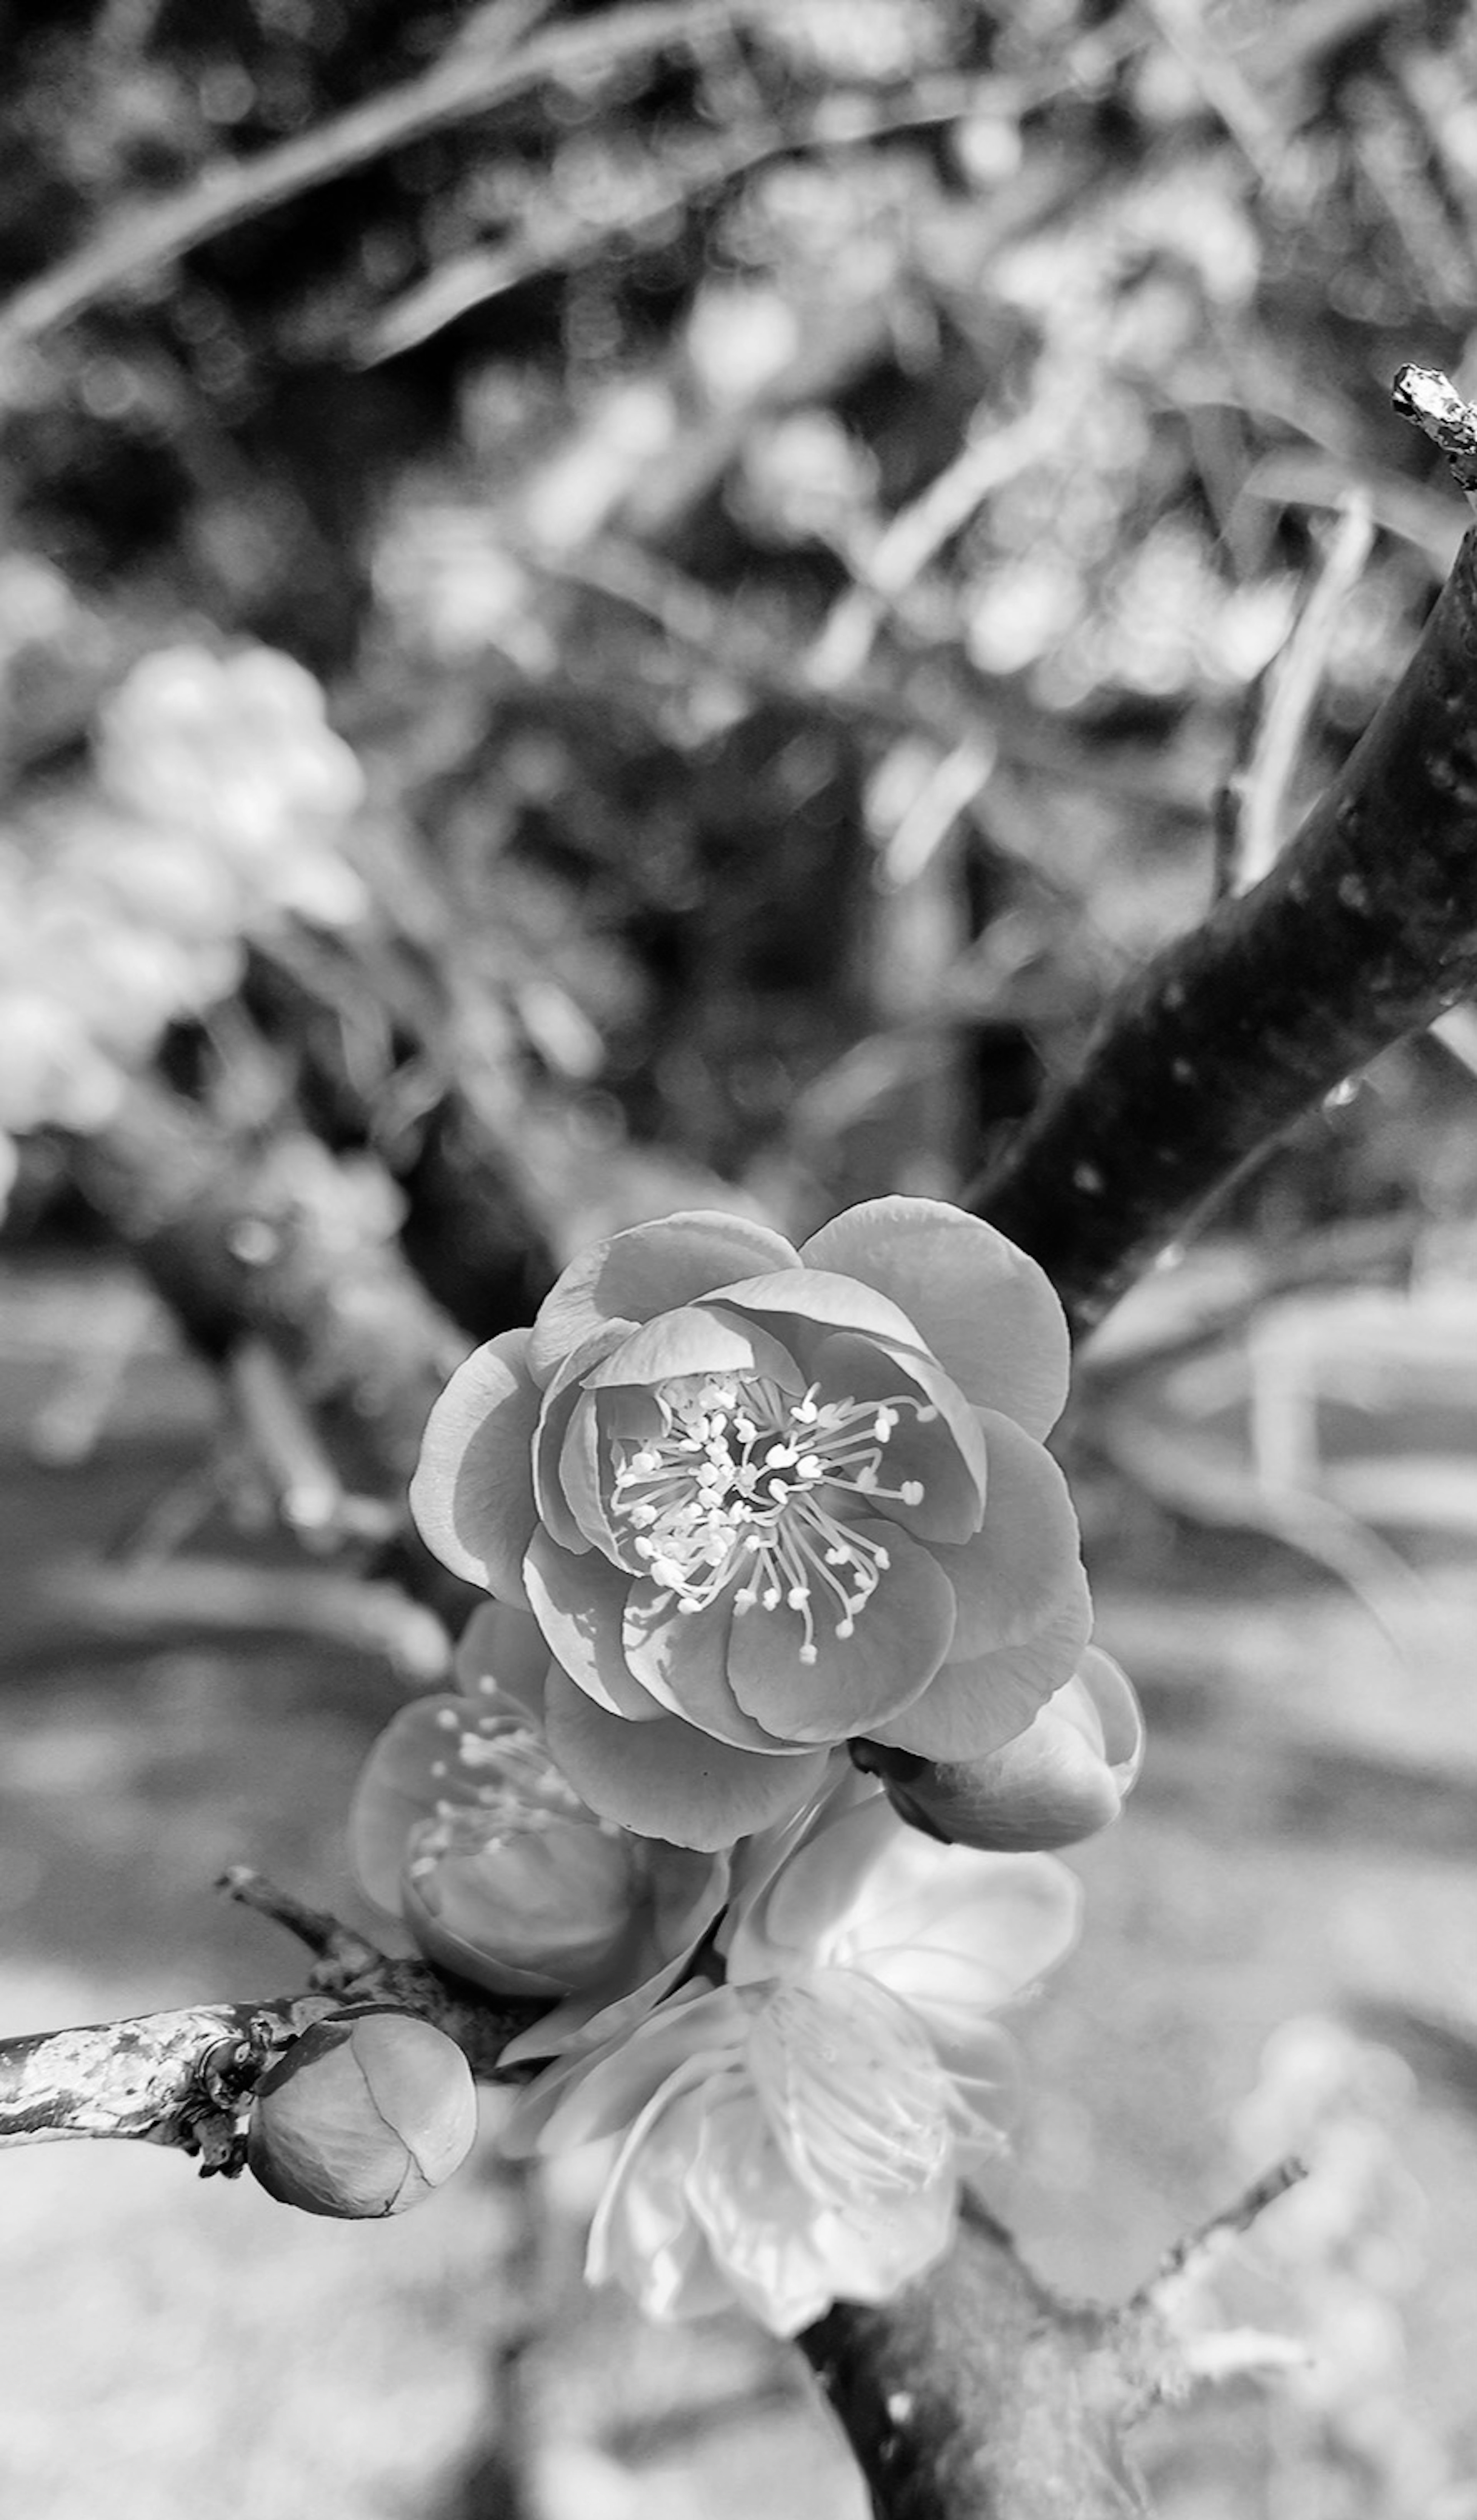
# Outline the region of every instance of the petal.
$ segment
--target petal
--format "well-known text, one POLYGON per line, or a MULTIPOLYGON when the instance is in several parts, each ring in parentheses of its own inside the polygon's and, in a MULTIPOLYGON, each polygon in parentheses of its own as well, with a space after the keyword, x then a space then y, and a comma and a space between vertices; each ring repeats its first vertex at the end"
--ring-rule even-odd
POLYGON ((730 1879, 729 1860, 723 1853, 689 1850, 647 1839, 652 1901, 640 1973, 618 1994, 607 1988, 569 1996, 506 2044, 500 2054, 500 2071, 525 2060, 556 2055, 576 2048, 582 2052, 611 2042, 622 2043, 655 2008, 689 1967, 696 1950, 724 1910, 730 1879))
POLYGON ((823 1400, 894 1402, 899 1422, 885 1440, 878 1471, 879 1487, 896 1489, 912 1479, 922 1485, 923 1497, 918 1506, 878 1496, 875 1510, 898 1522, 921 1541, 963 1545, 979 1530, 986 1506, 987 1449, 980 1415, 933 1362, 899 1345, 847 1331, 830 1334, 814 1352, 813 1365, 823 1400), (910 1400, 932 1413, 923 1421, 910 1400))
POLYGON ((1128 1793, 1138 1778, 1144 1749, 1144 1730, 1141 1712, 1133 1686, 1119 1665, 1103 1649, 1091 1644, 1082 1656, 1074 1678, 1074 1686, 1090 1699, 1097 1719, 1102 1752, 1122 1796, 1128 1793))
POLYGON ((684 2320, 732 2306, 734 2296, 688 2200, 688 2182, 713 2098, 705 2077, 689 2073, 660 2093, 631 2132, 611 2173, 592 2223, 585 2267, 587 2282, 617 2282, 651 2320, 684 2320))
POLYGON ((588 1375, 620 1341, 623 1334, 619 1326, 605 1325, 565 1358, 544 1393, 531 1447, 532 1483, 536 1512, 559 1546, 577 1555, 595 1544, 583 1529, 564 1493, 560 1477, 566 1434, 585 1400, 588 1375))
POLYGON ((1056 1420, 1066 1398, 1070 1343, 1061 1304, 1040 1265, 988 1224, 948 1203, 892 1195, 861 1203, 835 1218, 802 1246, 802 1261, 821 1270, 849 1272, 895 1301, 917 1325, 922 1340, 972 1402, 1007 1413, 1032 1435, 1043 1436, 1056 1420))
POLYGON ((693 1211, 628 1229, 584 1251, 561 1275, 537 1313, 530 1338, 527 1368, 542 1387, 562 1358, 600 1324, 619 1319, 641 1324, 665 1311, 687 1304, 739 1274, 795 1268, 797 1254, 783 1237, 747 1219, 715 1211, 693 1211))
POLYGON ((933 1761, 957 1761, 982 1757, 1015 1737, 1031 1724, 1043 1704, 1072 1676, 1092 1626, 1092 1606, 1085 1576, 1078 1569, 1068 1594, 1034 1637, 975 1658, 946 1664, 918 1702, 874 1729, 874 1738, 933 1761))
MULTIPOLYGON (((850 1906, 823 1933, 818 1957, 828 1965, 860 1969, 925 2016, 933 2005, 971 2018, 1014 1998, 1064 1955, 1075 1937, 1082 1894, 1073 1875, 1052 1856, 1004 1855, 937 1844, 900 1823, 886 1834, 870 1805, 835 1822, 825 1860, 837 1867, 856 1857, 842 1842, 850 1837, 871 1851, 872 1862, 860 1874, 850 1906)), ((770 1899, 769 1930, 775 1937, 804 1929, 794 1912, 805 1888, 780 1881, 770 1899)))
POLYGON ((822 1754, 774 1756, 732 1747, 672 1716, 635 1726, 607 1713, 557 1670, 550 1674, 546 1719, 550 1749, 568 1781, 593 1810, 639 1832, 688 1847, 715 1850, 781 1820, 816 1793, 827 1765, 822 1754))
POLYGON ((502 2148, 516 2154, 566 2149, 627 2131, 668 2084, 694 2063, 707 2073, 740 2052, 747 2034, 747 2015, 730 1992, 700 1979, 672 1996, 627 2035, 605 2043, 600 2049, 562 2055, 520 2094, 499 2138, 502 2148))
POLYGON ((956 1616, 952 1589, 931 1552, 891 1522, 859 1521, 845 1525, 849 1534, 886 1550, 887 1561, 870 1598, 855 1613, 849 1638, 836 1635, 842 1604, 815 1579, 811 1597, 815 1664, 800 1662, 806 1632, 803 1615, 783 1602, 773 1610, 757 1605, 734 1618, 727 1669, 738 1704, 781 1740, 829 1743, 873 1731, 923 1692, 950 1649, 956 1616))
MULTIPOLYGON (((907 1313, 858 1278, 818 1268, 794 1266, 713 1288, 711 1299, 737 1311, 794 1325, 810 1323, 831 1329, 850 1329, 896 1339, 907 1346, 925 1350, 927 1344, 907 1313)), ((777 1323, 778 1334, 784 1339, 786 1330, 777 1323)))
POLYGON ((1071 1952, 1079 1930, 1083 1892, 1073 1872, 1048 1854, 985 1854, 962 1848, 934 1848, 958 1867, 1012 1867, 1011 1877, 952 1887, 941 1895, 899 1905, 892 1916, 893 1941, 876 1940, 859 1965, 905 2001, 925 2021, 942 2050, 967 2038, 980 2012, 1017 2000, 1071 1952))
POLYGON ((799 1395, 806 1382, 786 1349, 767 1331, 729 1312, 702 1303, 670 1311, 625 1336, 604 1363, 586 1377, 590 1390, 652 1385, 674 1377, 705 1374, 765 1375, 799 1395))
POLYGON ((579 1688, 620 1720, 642 1723, 659 1717, 660 1707, 629 1671, 621 1645, 622 1617, 632 1578, 592 1551, 580 1558, 561 1549, 545 1530, 538 1530, 524 1561, 524 1578, 531 1605, 552 1655, 579 1688))
POLYGON ((411 1828, 430 1815, 446 1787, 433 1771, 446 1768, 448 1743, 472 1717, 466 1700, 440 1694, 417 1700, 402 1708, 375 1742, 357 1781, 347 1822, 348 1855, 358 1884, 373 1904, 389 1916, 400 1914, 400 1875, 411 1828))
POLYGON ((456 1646, 452 1665, 458 1688, 465 1694, 482 1701, 478 1711, 520 1718, 537 1728, 541 1723, 544 1678, 550 1658, 548 1645, 532 1614, 494 1599, 476 1605, 456 1646))
POLYGON ((705 1609, 689 1616, 680 1612, 671 1591, 643 1576, 632 1587, 623 1620, 622 1642, 629 1668, 665 1709, 717 1738, 737 1746, 773 1753, 789 1749, 789 1742, 778 1741, 738 1706, 726 1674, 736 1583, 705 1609))
POLYGON ((531 1445, 541 1398, 525 1368, 528 1330, 506 1331, 476 1350, 457 1371, 431 1410, 409 1493, 413 1516, 427 1546, 451 1571, 518 1606, 527 1607, 519 1569, 537 1519, 532 1491, 531 1445))
POLYGON ((691 2210, 737 2300, 775 2336, 792 2336, 824 2314, 834 2297, 835 2284, 814 2243, 817 2227, 827 2219, 792 2176, 753 2091, 737 2082, 694 2114, 698 2149, 685 2185, 691 2210))
POLYGON ((981 1411, 989 1467, 989 1486, 982 1528, 961 1548, 939 1546, 938 1560, 955 1588, 960 1611, 950 1661, 969 1660, 1036 1634, 1074 1588, 1080 1565, 1080 1532, 1064 1474, 1051 1455, 1005 1415, 981 1411))

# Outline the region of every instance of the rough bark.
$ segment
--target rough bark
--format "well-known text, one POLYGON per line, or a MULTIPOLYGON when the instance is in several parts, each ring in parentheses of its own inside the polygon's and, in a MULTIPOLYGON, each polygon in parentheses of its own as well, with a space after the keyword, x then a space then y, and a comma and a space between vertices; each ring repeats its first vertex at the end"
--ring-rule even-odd
POLYGON ((1477 987, 1477 534, 1469 533, 1407 670, 1335 780, 1263 881, 1170 946, 1112 1003, 1076 1074, 1049 1099, 971 1194, 969 1204, 1040 1259, 1079 1328, 1090 1326, 1240 1166, 1374 1056, 1477 987))

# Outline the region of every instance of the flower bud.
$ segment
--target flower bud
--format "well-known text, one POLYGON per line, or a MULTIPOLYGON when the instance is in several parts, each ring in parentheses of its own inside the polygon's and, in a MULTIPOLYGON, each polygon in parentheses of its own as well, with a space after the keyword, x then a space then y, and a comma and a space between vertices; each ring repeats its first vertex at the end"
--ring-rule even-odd
POLYGON ((852 1745, 857 1765, 881 1776, 888 1798, 905 1822, 941 1841, 995 1851, 1046 1850, 1072 1844, 1093 1835, 1114 1820, 1138 1774, 1142 1748, 1141 1720, 1132 1687, 1118 1666, 1098 1648, 1089 1647, 1073 1679, 1052 1697, 1025 1731, 991 1754, 960 1763, 929 1762, 869 1742, 852 1745))
POLYGON ((318 2216, 377 2219, 410 2209, 447 2181, 467 2157, 478 2127, 475 2092, 467 2058, 453 2041, 421 2017, 389 2007, 341 2012, 309 2027, 264 2076, 254 2097, 248 2131, 248 2165, 259 2182, 278 2200, 318 2216))

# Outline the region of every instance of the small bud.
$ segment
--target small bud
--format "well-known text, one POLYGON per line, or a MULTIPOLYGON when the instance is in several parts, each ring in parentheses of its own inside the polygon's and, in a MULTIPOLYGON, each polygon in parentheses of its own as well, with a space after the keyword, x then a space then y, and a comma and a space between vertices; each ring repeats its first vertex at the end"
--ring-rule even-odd
POLYGON ((341 2218, 377 2218, 402 2212, 421 2202, 452 2176, 470 2150, 477 2127, 476 2092, 465 2055, 452 2040, 421 2017, 389 2007, 364 2007, 312 2024, 264 2076, 254 2096, 248 2132, 248 2165, 259 2182, 278 2200, 313 2214, 341 2218))
POLYGON ((1133 1688, 1119 1667, 1100 1649, 1089 1647, 1074 1678, 1052 1697, 1025 1731, 995 1752, 974 1760, 934 1763, 873 1743, 852 1744, 855 1764, 881 1776, 889 1799, 905 1822, 941 1841, 995 1851, 1048 1850, 1080 1842, 1113 1822, 1139 1772, 1143 1730, 1133 1688))

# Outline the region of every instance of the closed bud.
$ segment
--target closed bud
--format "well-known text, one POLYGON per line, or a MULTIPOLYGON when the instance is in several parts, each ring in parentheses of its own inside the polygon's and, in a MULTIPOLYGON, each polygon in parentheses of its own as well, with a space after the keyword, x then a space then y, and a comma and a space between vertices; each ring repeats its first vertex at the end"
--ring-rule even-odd
POLYGON ((453 2041, 421 2017, 394 2008, 366 2007, 335 2015, 308 2028, 262 2079, 254 2097, 248 2131, 247 2164, 260 2183, 278 2200, 318 2215, 341 2218, 380 2218, 410 2209, 446 2182, 467 2158, 478 2127, 475 2089, 466 2057, 453 2041))
POLYGON ((1120 1668, 1100 1648, 1089 1647, 1073 1678, 1051 1698, 1024 1732, 993 1753, 967 1762, 931 1762, 871 1742, 852 1745, 856 1764, 881 1777, 888 1798, 905 1822, 943 1842, 1001 1852, 1054 1849, 1081 1841, 1113 1822, 1138 1774, 1142 1748, 1142 1724, 1133 1688, 1120 1668))

